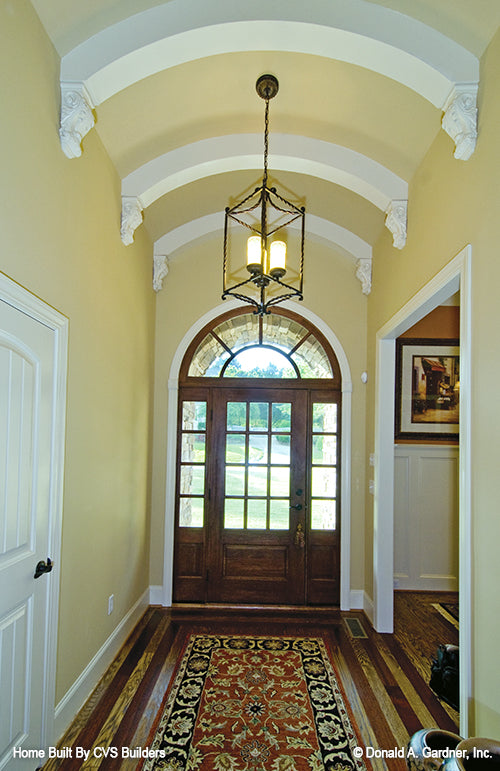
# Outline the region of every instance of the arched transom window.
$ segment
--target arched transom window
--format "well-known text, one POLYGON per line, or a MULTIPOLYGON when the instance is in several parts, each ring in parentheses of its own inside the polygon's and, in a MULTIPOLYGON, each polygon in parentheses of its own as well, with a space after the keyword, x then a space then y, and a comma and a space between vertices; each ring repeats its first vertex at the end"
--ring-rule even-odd
POLYGON ((187 373, 188 377, 300 379, 336 379, 332 362, 336 358, 325 351, 325 343, 318 339, 318 335, 291 314, 275 313, 264 316, 258 316, 252 313, 241 313, 223 319, 202 334, 190 359, 187 373))

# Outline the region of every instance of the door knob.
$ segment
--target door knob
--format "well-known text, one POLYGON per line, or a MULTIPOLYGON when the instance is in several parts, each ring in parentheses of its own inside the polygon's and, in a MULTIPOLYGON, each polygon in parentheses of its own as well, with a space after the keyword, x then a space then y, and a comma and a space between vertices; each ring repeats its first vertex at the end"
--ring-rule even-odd
POLYGON ((298 511, 302 510, 302 504, 298 503, 297 504, 290 506, 291 511, 293 509, 298 511))
POLYGON ((35 580, 45 573, 52 571, 53 565, 52 561, 47 557, 47 562, 43 561, 39 561, 36 566, 34 576, 35 580))

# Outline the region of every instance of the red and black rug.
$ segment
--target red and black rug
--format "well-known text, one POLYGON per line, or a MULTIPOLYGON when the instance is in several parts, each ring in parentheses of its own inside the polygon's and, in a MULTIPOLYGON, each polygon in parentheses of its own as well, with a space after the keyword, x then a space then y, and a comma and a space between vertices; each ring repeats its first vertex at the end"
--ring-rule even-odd
POLYGON ((145 762, 144 771, 257 771, 261 769, 278 771, 365 771, 366 765, 352 754, 358 741, 344 702, 334 669, 322 640, 310 638, 192 635, 168 694, 153 740, 149 745, 152 757, 145 762))

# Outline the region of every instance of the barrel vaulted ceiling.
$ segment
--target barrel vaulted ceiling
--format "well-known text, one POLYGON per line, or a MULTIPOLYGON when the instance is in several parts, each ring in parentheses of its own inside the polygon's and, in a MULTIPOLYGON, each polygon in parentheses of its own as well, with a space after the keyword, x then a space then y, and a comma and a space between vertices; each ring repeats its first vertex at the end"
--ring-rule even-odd
POLYGON ((408 223, 408 190, 410 181, 438 132, 445 131, 457 163, 465 163, 474 152, 478 119, 479 60, 500 23, 500 0, 251 0, 85 0, 31 0, 61 59, 61 149, 75 164, 84 152, 88 131, 97 131, 122 181, 122 222, 117 224, 117 235, 127 244, 133 241, 137 228, 146 228, 154 244, 157 291, 168 260, 199 238, 222 231, 227 199, 260 182, 263 147, 263 103, 254 90, 257 77, 267 71, 279 78, 280 90, 270 107, 269 169, 280 187, 300 195, 307 208, 307 233, 325 240, 352 260, 365 295, 370 292, 372 247, 386 226, 391 232, 395 249, 404 249, 408 223))

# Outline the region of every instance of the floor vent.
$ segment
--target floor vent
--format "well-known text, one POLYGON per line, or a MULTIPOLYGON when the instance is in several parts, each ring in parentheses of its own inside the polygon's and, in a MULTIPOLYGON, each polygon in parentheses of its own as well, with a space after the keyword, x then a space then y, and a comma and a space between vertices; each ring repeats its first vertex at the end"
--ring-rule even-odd
POLYGON ((368 636, 365 631, 361 623, 358 618, 352 617, 348 617, 343 619, 352 638, 367 638, 368 636))

